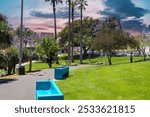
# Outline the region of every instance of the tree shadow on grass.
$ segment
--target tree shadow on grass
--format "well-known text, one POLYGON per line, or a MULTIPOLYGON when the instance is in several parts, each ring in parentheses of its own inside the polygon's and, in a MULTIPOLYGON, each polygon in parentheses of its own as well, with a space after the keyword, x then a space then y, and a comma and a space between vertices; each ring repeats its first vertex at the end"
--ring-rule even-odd
POLYGON ((17 79, 13 79, 1 78, 0 81, 0 85, 3 84, 10 83, 14 81, 17 81, 17 79))
MULTIPOLYGON (((125 64, 129 64, 131 62, 122 62, 118 63, 111 64, 113 65, 120 65, 123 64, 121 65, 125 64)), ((134 62, 133 61, 133 63, 134 63, 134 62)))
POLYGON ((42 70, 35 70, 31 71, 27 71, 26 73, 31 73, 40 72, 42 70))
MULTIPOLYGON (((111 64, 114 65, 121 65, 130 64, 131 63, 132 64, 130 61, 128 62, 122 62, 111 64)), ((138 63, 143 62, 150 61, 149 59, 148 59, 144 61, 143 59, 141 59, 133 61, 133 63, 138 63)))
POLYGON ((148 59, 145 60, 143 59, 136 60, 135 63, 142 62, 150 61, 149 57, 148 59))

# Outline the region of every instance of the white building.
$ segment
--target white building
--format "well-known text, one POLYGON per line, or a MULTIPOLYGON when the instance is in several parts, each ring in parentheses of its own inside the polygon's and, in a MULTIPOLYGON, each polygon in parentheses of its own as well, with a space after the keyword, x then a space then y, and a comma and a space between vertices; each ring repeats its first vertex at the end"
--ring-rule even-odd
POLYGON ((55 35, 53 33, 49 33, 41 32, 40 34, 40 38, 46 38, 53 37, 55 35))
POLYGON ((150 55, 150 47, 147 46, 145 49, 145 51, 146 55, 150 55))

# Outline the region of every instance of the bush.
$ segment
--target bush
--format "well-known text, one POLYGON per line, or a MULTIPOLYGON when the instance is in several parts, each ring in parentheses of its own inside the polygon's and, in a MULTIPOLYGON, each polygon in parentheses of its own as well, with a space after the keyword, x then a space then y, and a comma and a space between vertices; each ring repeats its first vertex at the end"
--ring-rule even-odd
POLYGON ((6 49, 7 63, 7 71, 9 76, 12 72, 12 69, 14 74, 15 72, 15 67, 19 60, 18 58, 19 54, 18 49, 13 47, 10 47, 6 49))
POLYGON ((15 67, 19 60, 18 59, 18 49, 13 47, 10 47, 4 50, 1 50, 0 53, 0 69, 4 69, 6 71, 7 69, 7 73, 9 76, 12 72, 12 69, 14 74, 15 72, 15 67))
POLYGON ((46 61, 51 69, 52 65, 53 60, 57 61, 57 56, 56 58, 59 48, 59 46, 57 42, 52 38, 44 38, 41 43, 38 44, 36 48, 36 50, 40 59, 43 59, 44 62, 46 57, 46 61))
POLYGON ((23 47, 22 58, 22 62, 27 62, 29 59, 29 55, 30 57, 29 53, 30 54, 28 49, 24 48, 23 47))
POLYGON ((0 69, 5 69, 6 71, 7 65, 7 59, 6 52, 2 50, 0 52, 0 69))

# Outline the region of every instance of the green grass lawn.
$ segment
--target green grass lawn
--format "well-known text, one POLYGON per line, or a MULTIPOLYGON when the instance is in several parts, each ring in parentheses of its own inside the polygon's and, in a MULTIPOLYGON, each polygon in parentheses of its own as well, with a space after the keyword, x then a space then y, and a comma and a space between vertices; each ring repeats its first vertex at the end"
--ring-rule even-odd
MULTIPOLYGON (((49 69, 49 65, 47 63, 39 62, 34 62, 36 63, 32 63, 32 71, 37 71, 45 69, 49 69)), ((59 66, 63 64, 63 62, 64 62, 66 61, 62 60, 60 61, 60 65, 54 64, 51 66, 54 68, 59 66)), ((27 65, 29 64, 25 65, 25 70, 28 71, 29 69, 29 65, 27 65)))
POLYGON ((71 70, 70 77, 62 81, 58 81, 57 83, 60 88, 64 94, 65 95, 65 99, 70 100, 91 100, 95 99, 104 100, 132 100, 134 99, 139 100, 143 100, 150 99, 150 61, 142 62, 129 63, 129 62, 128 58, 124 57, 115 57, 117 58, 113 58, 113 61, 114 65, 110 66, 96 66, 88 68, 84 68, 72 71, 71 70))
MULTIPOLYGON (((36 71, 46 69, 50 68, 49 67, 47 63, 39 62, 35 63, 33 63, 32 66, 32 71, 36 71)), ((113 64, 118 64, 129 63, 130 61, 129 62, 129 57, 114 57, 112 58, 113 64)), ((101 58, 99 57, 95 58, 94 58, 89 61, 89 59, 84 59, 83 62, 85 64, 93 64, 97 62, 101 62, 101 58)), ((66 64, 68 62, 65 60, 59 60, 60 64, 61 65, 58 65, 54 63, 52 66, 53 68, 61 66, 66 64)), ((74 60, 74 63, 72 64, 78 64, 81 62, 78 60, 74 60)), ((141 59, 143 58, 140 57, 134 57, 134 61, 141 59)), ((25 66, 26 71, 30 70, 29 69, 29 65, 28 64, 26 65, 25 66)), ((103 64, 105 60, 103 56, 102 60, 103 64)))
MULTIPOLYGON (((47 63, 39 62, 35 62, 37 63, 32 63, 32 71, 36 71, 46 69, 50 68, 49 67, 47 63)), ((25 65, 25 70, 28 71, 29 69, 29 65, 27 65, 29 64, 25 65)))

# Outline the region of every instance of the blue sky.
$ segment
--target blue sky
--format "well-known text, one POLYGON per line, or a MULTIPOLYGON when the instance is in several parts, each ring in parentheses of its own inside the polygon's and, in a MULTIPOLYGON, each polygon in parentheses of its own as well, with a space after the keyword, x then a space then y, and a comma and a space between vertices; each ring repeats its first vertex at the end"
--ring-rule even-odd
MULTIPOLYGON (((150 10, 149 3, 150 5, 150 0, 87 0, 89 5, 88 6, 84 12, 84 16, 89 16, 95 18, 104 19, 111 16, 115 16, 121 19, 122 23, 124 29, 133 33, 137 33, 142 31, 143 29, 147 29, 148 24, 150 24, 150 10)), ((44 2, 44 0, 24 0, 24 25, 28 27, 37 32, 53 32, 53 16, 52 7, 49 2, 44 2)), ((20 12, 21 0, 0 0, 0 13, 1 13, 7 16, 8 18, 9 23, 13 25, 14 28, 20 25, 20 12)), ((67 21, 68 14, 67 7, 64 3, 63 5, 58 5, 57 8, 57 27, 59 32, 65 25, 68 20, 67 21)), ((76 10, 76 18, 78 18, 79 14, 79 12, 77 8, 76 10)))

